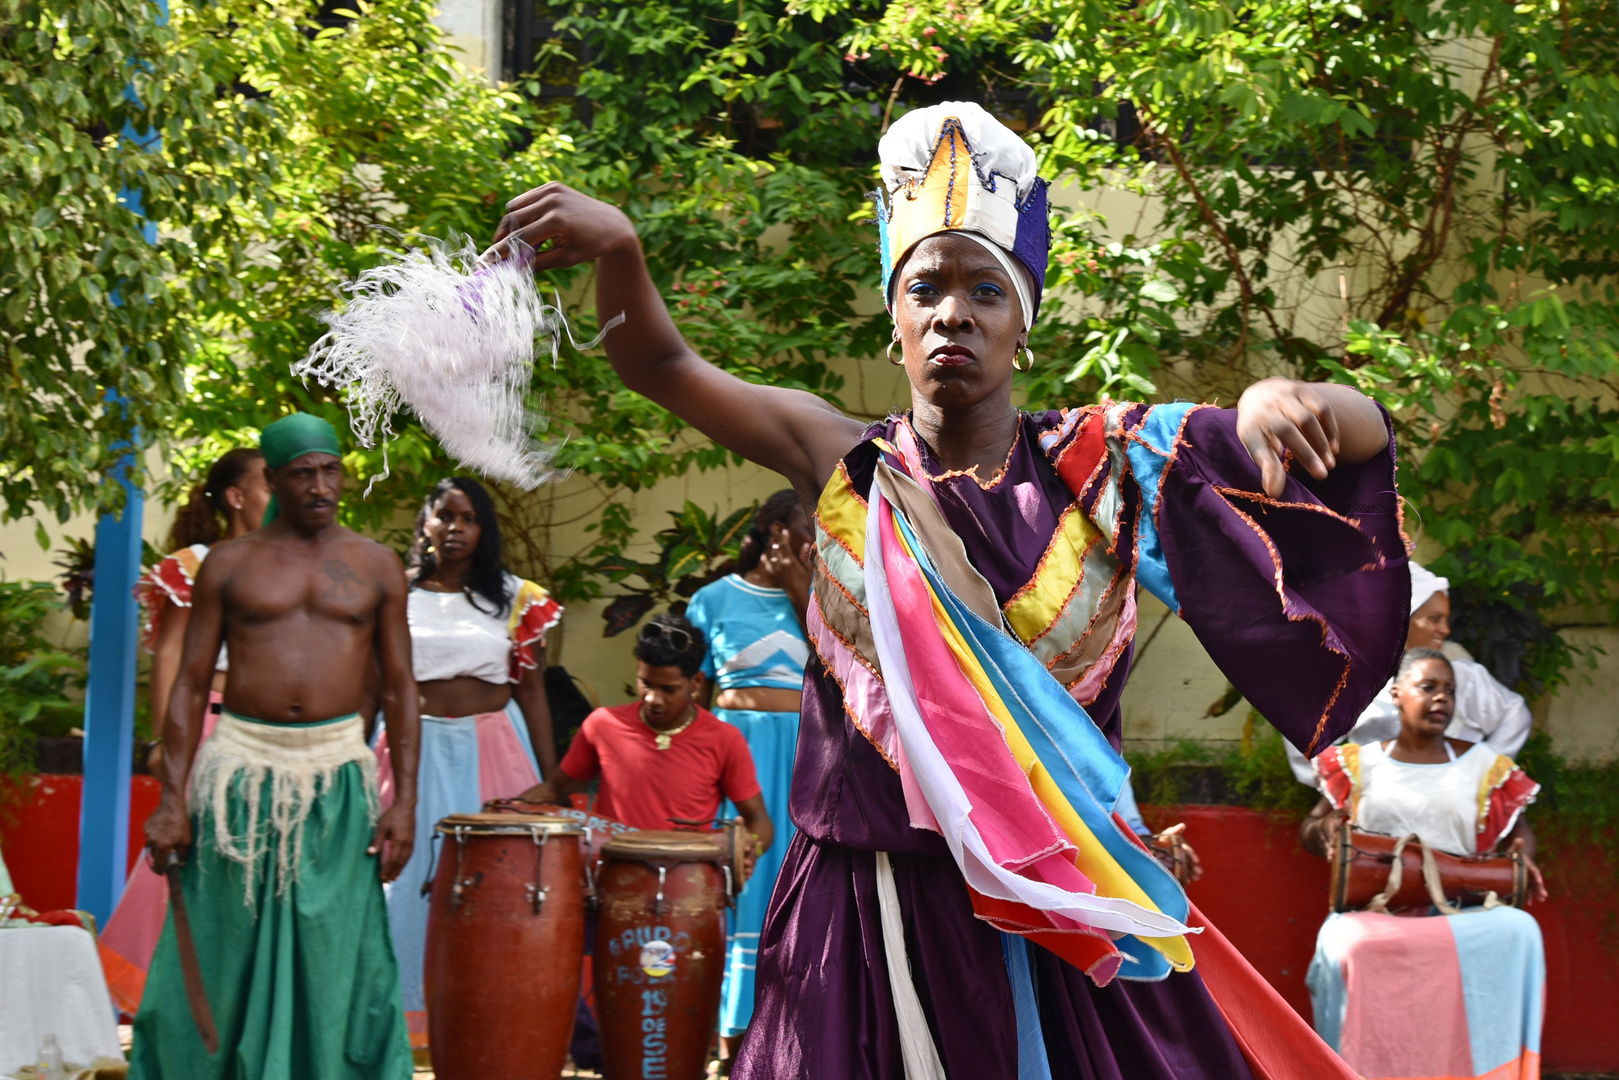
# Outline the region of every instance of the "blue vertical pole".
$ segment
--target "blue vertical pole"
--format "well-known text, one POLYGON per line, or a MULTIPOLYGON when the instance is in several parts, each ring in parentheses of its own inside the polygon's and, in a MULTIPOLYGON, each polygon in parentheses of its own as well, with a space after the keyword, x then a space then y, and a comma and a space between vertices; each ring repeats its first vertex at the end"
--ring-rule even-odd
POLYGON ((141 527, 145 495, 129 478, 134 456, 124 458, 119 479, 126 489, 126 502, 122 516, 102 515, 96 529, 95 580, 91 611, 89 673, 85 711, 84 770, 81 800, 77 908, 90 912, 103 927, 120 898, 127 875, 128 844, 138 639, 138 621, 133 592, 141 567, 141 527))
MULTIPOLYGON (((127 876, 128 848, 138 637, 138 614, 133 592, 141 567, 144 494, 133 478, 137 476, 138 441, 114 469, 115 478, 125 489, 126 502, 121 516, 105 514, 98 520, 90 632, 89 666, 85 713, 76 907, 92 914, 103 927, 120 899, 127 876)), ((137 132, 126 122, 121 136, 145 147, 156 148, 161 142, 157 132, 137 132)), ((140 189, 124 188, 118 200, 135 214, 145 217, 140 189)), ((108 410, 122 409, 125 401, 111 389, 106 394, 108 410)), ((156 223, 145 220, 142 233, 149 243, 157 243, 156 223)), ((156 16, 161 23, 168 19, 167 0, 155 0, 156 16)), ((125 90, 126 98, 135 101, 133 82, 125 90)), ((122 303, 115 289, 111 302, 122 303)))

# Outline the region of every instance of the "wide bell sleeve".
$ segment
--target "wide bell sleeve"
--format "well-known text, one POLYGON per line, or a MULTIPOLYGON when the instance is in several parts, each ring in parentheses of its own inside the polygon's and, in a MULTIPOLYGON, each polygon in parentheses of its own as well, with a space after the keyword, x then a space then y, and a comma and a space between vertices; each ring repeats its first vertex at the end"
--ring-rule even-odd
POLYGON ((1449 733, 1472 742, 1483 741, 1501 754, 1510 757, 1516 756, 1526 742, 1532 726, 1532 715, 1522 696, 1501 684, 1485 666, 1474 661, 1459 659, 1452 662, 1457 684, 1456 706, 1457 714, 1449 733))
POLYGON ((1114 412, 1108 442, 1121 449, 1140 494, 1134 533, 1137 579, 1188 623, 1208 653, 1243 696, 1306 755, 1313 755, 1346 733, 1397 668, 1407 630, 1410 581, 1395 478, 1395 445, 1391 434, 1386 449, 1365 463, 1342 464, 1319 482, 1291 461, 1280 497, 1264 495, 1260 472, 1236 434, 1236 410, 1174 404, 1114 412))

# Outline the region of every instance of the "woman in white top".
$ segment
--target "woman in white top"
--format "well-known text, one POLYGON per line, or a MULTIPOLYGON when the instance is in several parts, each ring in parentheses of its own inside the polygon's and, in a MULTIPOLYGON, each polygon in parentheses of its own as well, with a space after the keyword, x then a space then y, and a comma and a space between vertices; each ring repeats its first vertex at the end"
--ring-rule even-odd
MULTIPOLYGON (((1442 1076, 1512 1078, 1536 1076, 1545 968, 1540 933, 1535 918, 1516 908, 1465 909, 1444 919, 1361 912, 1331 915, 1321 929, 1308 977, 1318 1033, 1361 1075, 1391 1078, 1442 1076)), ((1540 788, 1511 761, 1484 743, 1446 737, 1456 709, 1456 678, 1449 659, 1433 648, 1407 650, 1388 693, 1399 711, 1400 731, 1393 739, 1331 747, 1314 761, 1323 798, 1301 828, 1301 839, 1311 852, 1330 856, 1343 821, 1362 831, 1398 837, 1415 836, 1432 849, 1462 856, 1487 854, 1502 848, 1521 852, 1527 864, 1531 902, 1547 897, 1542 874, 1533 861, 1536 839, 1523 813, 1540 788)))
MULTIPOLYGON (((420 893, 431 863, 433 826, 446 815, 479 811, 488 800, 516 796, 556 769, 555 745, 543 681, 545 633, 559 620, 563 610, 538 584, 515 577, 504 570, 498 525, 491 497, 475 479, 453 476, 437 484, 419 513, 411 556, 411 590, 408 602, 414 672, 421 697, 422 728, 417 811, 417 846, 396 884, 388 888, 388 907, 412 1043, 424 1048, 427 1038, 423 970, 428 899, 420 893)), ((377 747, 384 805, 391 801, 392 787, 384 732, 377 747)))
MULTIPOLYGON (((1523 697, 1497 681, 1488 668, 1469 658, 1460 646, 1449 642, 1451 605, 1448 596, 1449 582, 1414 562, 1409 563, 1412 585, 1407 650, 1422 648, 1443 651, 1450 662, 1456 683, 1454 706, 1446 735, 1470 743, 1484 743, 1500 755, 1515 756, 1526 742, 1532 725, 1531 713, 1523 697)), ((1364 711, 1343 741, 1362 745, 1394 739, 1401 729, 1400 712, 1392 697, 1392 680, 1364 711)), ((1289 743, 1286 747, 1294 775, 1303 783, 1314 788, 1317 781, 1311 761, 1289 743)))
MULTIPOLYGON (((151 653, 150 694, 153 745, 148 762, 155 773, 170 693, 176 676, 190 612, 192 588, 202 562, 213 545, 238 538, 260 526, 270 498, 262 453, 256 448, 247 447, 230 450, 212 464, 204 481, 193 488, 187 503, 178 510, 171 531, 171 554, 147 570, 137 582, 135 593, 144 613, 143 645, 151 653)), ((225 649, 221 645, 212 692, 222 694, 227 663, 225 649)))

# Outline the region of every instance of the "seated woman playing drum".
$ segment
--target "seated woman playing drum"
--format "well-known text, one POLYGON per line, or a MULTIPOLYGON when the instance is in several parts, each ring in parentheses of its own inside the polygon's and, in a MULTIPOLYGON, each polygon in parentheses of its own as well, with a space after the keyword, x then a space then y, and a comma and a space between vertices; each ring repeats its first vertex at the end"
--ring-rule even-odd
MULTIPOLYGON (((1541 933, 1533 917, 1516 908, 1485 903, 1442 918, 1404 918, 1371 910, 1331 914, 1321 929, 1308 977, 1318 1032, 1359 1074, 1372 1077, 1537 1077, 1545 970, 1541 933)), ((1437 649, 1417 648, 1405 652, 1390 693, 1400 713, 1401 731, 1392 741, 1329 748, 1314 761, 1324 797, 1300 829, 1305 848, 1330 858, 1337 857, 1344 823, 1361 832, 1408 838, 1410 849, 1479 857, 1500 850, 1516 854, 1525 866, 1528 898, 1545 899, 1543 876, 1533 861, 1535 837, 1523 813, 1540 788, 1508 759, 1485 744, 1449 739, 1444 734, 1455 709, 1455 677, 1449 662, 1437 649)), ((1378 899, 1385 900, 1399 886, 1392 880, 1378 899)))

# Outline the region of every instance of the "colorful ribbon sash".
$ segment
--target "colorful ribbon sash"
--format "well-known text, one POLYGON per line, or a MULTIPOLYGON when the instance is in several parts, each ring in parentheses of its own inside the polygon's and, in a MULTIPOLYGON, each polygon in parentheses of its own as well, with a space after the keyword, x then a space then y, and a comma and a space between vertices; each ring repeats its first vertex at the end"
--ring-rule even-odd
POLYGON ((928 499, 889 459, 879 465, 867 505, 864 578, 872 635, 900 750, 895 756, 913 824, 942 833, 971 890, 975 911, 998 928, 1032 938, 1105 985, 1129 961, 1128 978, 1156 978, 1192 967, 1186 896, 1177 883, 1111 814, 1129 769, 1082 708, 1022 643, 978 613, 958 593, 972 581, 951 586, 897 501, 931 510, 932 503, 898 497, 904 484, 928 499))

